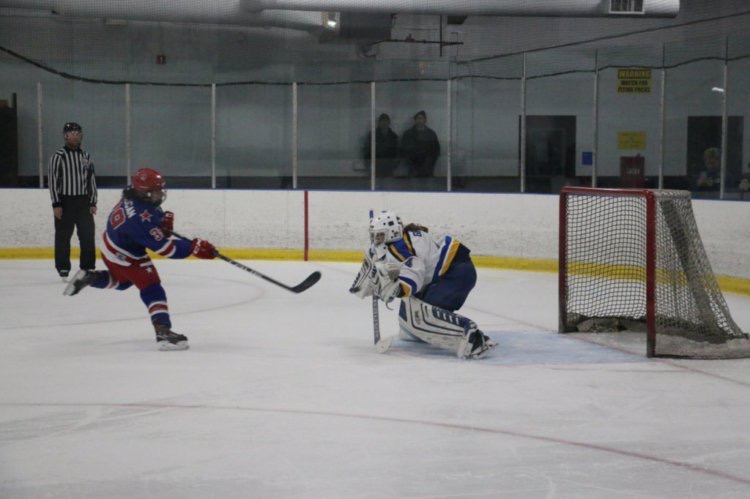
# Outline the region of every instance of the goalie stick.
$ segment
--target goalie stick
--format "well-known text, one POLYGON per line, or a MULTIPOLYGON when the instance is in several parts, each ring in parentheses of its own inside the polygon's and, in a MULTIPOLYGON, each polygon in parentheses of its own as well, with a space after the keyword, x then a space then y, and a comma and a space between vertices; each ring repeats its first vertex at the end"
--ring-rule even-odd
MULTIPOLYGON (((374 343, 376 352, 380 353, 384 353, 388 351, 393 341, 393 337, 381 338, 379 319, 379 299, 377 295, 373 293, 372 300, 373 330, 374 343)), ((373 211, 370 209, 370 220, 373 216, 373 211)))
MULTIPOLYGON (((321 272, 316 271, 311 274, 304 280, 295 286, 289 286, 278 281, 266 275, 222 254, 217 249, 216 256, 219 258, 241 269, 287 290, 294 293, 300 293, 311 287, 321 279, 321 272)), ((171 234, 182 239, 190 239, 173 231, 172 230, 171 234)))
POLYGON ((379 353, 384 353, 389 350, 393 340, 393 336, 381 338, 379 323, 379 301, 377 296, 373 295, 372 298, 373 327, 373 331, 375 350, 379 353))

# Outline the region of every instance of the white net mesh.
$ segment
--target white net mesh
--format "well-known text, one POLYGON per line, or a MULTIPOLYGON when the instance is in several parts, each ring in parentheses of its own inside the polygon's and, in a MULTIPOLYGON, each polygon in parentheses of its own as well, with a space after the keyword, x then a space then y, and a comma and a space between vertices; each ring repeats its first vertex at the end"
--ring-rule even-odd
POLYGON ((560 332, 595 332, 640 331, 647 335, 648 313, 652 311, 654 321, 649 353, 654 355, 708 358, 743 357, 750 356, 750 342, 733 320, 717 283, 701 241, 693 214, 689 191, 664 191, 588 189, 570 189, 563 192, 561 200, 561 275, 560 332), (653 248, 653 270, 648 272, 649 248, 653 248), (648 198, 654 199, 654 210, 648 213, 648 198))

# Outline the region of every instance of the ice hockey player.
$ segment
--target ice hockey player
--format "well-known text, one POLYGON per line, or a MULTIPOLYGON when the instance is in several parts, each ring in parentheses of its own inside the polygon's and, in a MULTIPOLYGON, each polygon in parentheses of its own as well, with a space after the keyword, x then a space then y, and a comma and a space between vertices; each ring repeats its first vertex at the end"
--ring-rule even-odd
POLYGON ((393 211, 383 211, 373 217, 370 223, 371 246, 366 252, 362 266, 349 292, 363 298, 374 295, 387 304, 400 297, 399 322, 399 337, 406 340, 419 340, 455 352, 459 358, 480 358, 497 344, 476 327, 473 321, 454 312, 462 306, 476 282, 477 275, 468 248, 449 235, 434 239, 429 235, 427 228, 416 224, 410 224, 404 227, 400 218, 393 211))
POLYGON ((188 348, 188 340, 186 336, 172 332, 166 294, 162 286, 159 275, 151 259, 146 252, 147 248, 162 256, 174 259, 180 259, 192 256, 205 259, 215 258, 217 252, 212 244, 202 239, 189 240, 170 237, 173 229, 174 213, 162 210, 161 205, 166 198, 165 180, 159 172, 150 168, 141 168, 135 172, 129 185, 123 190, 122 197, 110 213, 101 248, 102 258, 108 270, 100 271, 80 270, 64 290, 64 295, 73 296, 88 286, 101 289, 108 288, 124 290, 134 285, 139 289, 141 299, 146 306, 155 331, 157 344, 160 350, 183 350, 188 348))

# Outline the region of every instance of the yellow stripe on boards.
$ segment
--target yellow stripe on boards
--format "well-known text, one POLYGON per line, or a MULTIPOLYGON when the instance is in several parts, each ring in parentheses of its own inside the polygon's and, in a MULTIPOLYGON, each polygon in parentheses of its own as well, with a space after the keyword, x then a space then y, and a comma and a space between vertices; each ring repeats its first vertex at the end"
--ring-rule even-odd
MULTIPOLYGON (((472 254, 471 258, 477 267, 524 271, 557 273, 558 269, 558 261, 551 259, 531 259, 480 255, 472 254)), ((277 260, 300 261, 304 258, 304 250, 288 249, 221 249, 222 254, 237 260, 277 260)), ((54 259, 54 250, 50 247, 20 247, 16 248, 0 248, 0 259, 54 259)), ((309 250, 308 255, 310 261, 348 262, 357 263, 361 262, 364 256, 363 251, 336 250, 309 250)), ((750 279, 731 276, 717 275, 716 279, 722 291, 750 296, 750 279)), ((620 268, 614 275, 624 279, 630 279, 639 274, 634 274, 634 267, 629 269, 625 265, 620 268)), ((79 259, 79 250, 76 246, 71 251, 71 259, 79 259)), ((657 282, 664 282, 667 277, 660 277, 657 273, 657 282)), ((159 259, 163 258, 150 252, 153 259, 159 259)), ((581 275, 591 275, 587 271, 580 270, 581 275)), ((97 249, 97 259, 102 257, 97 249)))
MULTIPOLYGON (((25 248, 0 248, 0 259, 54 259, 54 252, 53 248, 46 248, 29 247, 25 248)), ((79 252, 77 248, 71 248, 71 257, 79 257, 79 252)))

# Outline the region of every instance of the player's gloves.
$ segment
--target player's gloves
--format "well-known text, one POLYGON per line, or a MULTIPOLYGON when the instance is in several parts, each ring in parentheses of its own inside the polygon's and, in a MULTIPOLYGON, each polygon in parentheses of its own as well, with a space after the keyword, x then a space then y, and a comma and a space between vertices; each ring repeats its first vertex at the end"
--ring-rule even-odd
POLYGON ((376 261, 374 264, 375 267, 379 276, 379 281, 392 281, 398 278, 401 270, 401 263, 395 262, 385 262, 384 259, 381 261, 376 261))
POLYGON ((377 273, 371 260, 366 254, 361 267, 352 285, 349 290, 349 292, 363 299, 374 294, 375 288, 373 284, 373 278, 370 274, 377 273))
POLYGON ((174 229, 174 213, 170 211, 165 211, 160 225, 160 228, 164 235, 168 237, 171 236, 174 229))
POLYGON ((405 295, 398 279, 390 281, 382 280, 381 279, 379 288, 377 290, 376 295, 386 304, 390 303, 393 299, 401 297, 405 295))
POLYGON ((205 259, 212 259, 216 257, 218 252, 212 244, 208 241, 196 238, 192 240, 190 250, 192 254, 198 258, 205 259))
POLYGON ((374 272, 371 272, 371 278, 373 286, 375 290, 374 294, 387 304, 391 302, 394 298, 402 297, 404 294, 398 279, 401 267, 401 263, 391 262, 379 261, 374 263, 374 272))

